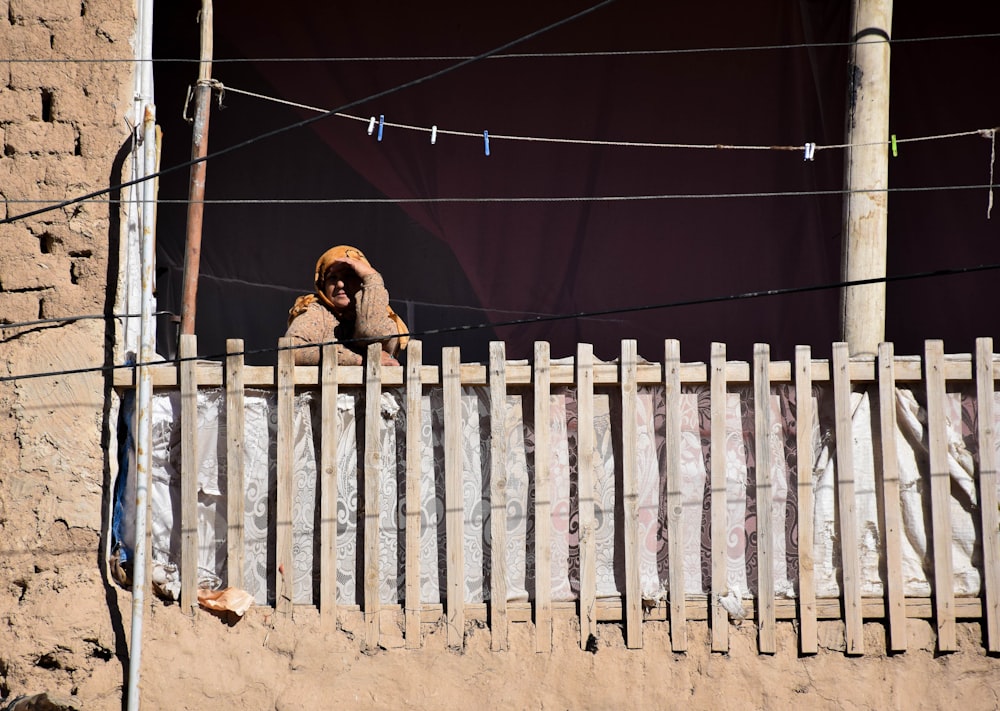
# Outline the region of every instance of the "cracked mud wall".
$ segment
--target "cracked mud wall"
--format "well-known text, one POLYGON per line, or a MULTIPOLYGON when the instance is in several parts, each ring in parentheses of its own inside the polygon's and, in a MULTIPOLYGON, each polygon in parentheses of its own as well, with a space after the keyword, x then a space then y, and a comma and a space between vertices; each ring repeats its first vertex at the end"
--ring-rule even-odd
MULTIPOLYGON (((49 691, 74 701, 81 708, 119 707, 122 679, 123 632, 115 610, 120 593, 104 584, 100 554, 107 467, 103 448, 106 382, 100 372, 0 382, 0 707, 8 697, 49 691)), ((125 118, 130 109, 135 11, 132 0, 0 0, 0 218, 12 217, 67 198, 108 187, 121 178, 118 152, 130 137, 125 118)), ((117 272, 118 210, 104 199, 36 215, 0 227, 0 325, 109 312, 109 271, 117 272)), ((5 376, 101 366, 110 360, 111 322, 98 319, 0 329, 0 374, 5 376)))

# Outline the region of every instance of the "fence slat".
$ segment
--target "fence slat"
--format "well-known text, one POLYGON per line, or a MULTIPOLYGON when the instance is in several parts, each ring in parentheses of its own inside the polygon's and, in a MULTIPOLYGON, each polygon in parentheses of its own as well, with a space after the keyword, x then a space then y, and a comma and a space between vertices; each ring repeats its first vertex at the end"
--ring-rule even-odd
POLYGON ((712 651, 725 652, 729 650, 728 615, 719 598, 727 594, 726 557, 727 529, 726 486, 726 411, 727 407, 726 364, 726 346, 722 343, 713 342, 711 346, 710 387, 711 430, 710 437, 711 469, 710 475, 711 505, 711 583, 712 597, 711 601, 712 651))
POLYGON ((597 638, 596 587, 596 540, 594 471, 595 463, 594 396, 593 365, 593 345, 580 343, 577 350, 578 464, 578 488, 580 568, 580 619, 581 647, 587 648, 590 638, 597 638))
POLYGON ((422 360, 422 341, 411 340, 407 347, 406 396, 406 500, 405 527, 406 541, 405 562, 405 642, 407 648, 413 649, 421 647, 421 621, 422 603, 420 595, 420 578, 421 574, 420 557, 421 520, 421 468, 422 392, 421 374, 422 360))
POLYGON ((666 339, 665 344, 664 377, 665 393, 665 458, 667 497, 667 536, 669 567, 668 572, 671 644, 673 652, 683 652, 687 650, 687 641, 683 536, 683 511, 681 461, 681 420, 680 341, 675 339, 666 339))
POLYGON ((294 353, 291 339, 281 338, 278 343, 277 378, 277 418, 276 473, 277 485, 275 509, 276 532, 275 536, 278 570, 275 576, 275 604, 277 612, 291 613, 294 573, 292 523, 293 479, 294 411, 294 353))
POLYGON ((381 416, 381 343, 373 343, 368 346, 366 362, 366 380, 364 470, 365 523, 364 536, 364 614, 366 625, 366 644, 369 649, 376 648, 380 641, 379 546, 379 520, 380 516, 379 483, 381 472, 381 438, 380 434, 381 416))
POLYGON ((198 385, 196 368, 197 346, 196 336, 192 334, 181 334, 179 343, 181 407, 181 586, 180 602, 182 610, 193 612, 197 608, 198 570, 198 519, 197 502, 198 480, 197 423, 197 399, 198 385))
POLYGON ((245 588, 244 573, 244 518, 245 514, 244 475, 245 462, 244 453, 245 423, 244 390, 244 341, 240 339, 228 339, 226 343, 227 353, 225 367, 227 452, 226 458, 227 496, 227 585, 245 588))
POLYGON ((886 568, 886 602, 889 627, 889 648, 893 651, 905 651, 907 647, 907 629, 901 547, 902 525, 899 468, 896 440, 897 425, 896 412, 894 348, 892 343, 880 343, 878 353, 878 372, 881 454, 881 467, 876 467, 876 473, 881 472, 882 480, 881 487, 886 568))
POLYGON ((930 471, 930 495, 931 501, 935 615, 937 627, 939 651, 954 651, 957 647, 952 567, 952 533, 950 509, 950 477, 947 459, 947 424, 945 413, 946 386, 944 372, 943 340, 927 340, 925 344, 925 364, 927 399, 927 419, 930 471))
POLYGON ((813 404, 811 350, 809 346, 797 346, 795 352, 796 434, 798 536, 798 549, 799 603, 798 607, 800 650, 802 654, 814 654, 818 653, 817 616, 814 575, 814 506, 813 473, 814 451, 812 426, 815 408, 813 404))
POLYGON ((465 585, 463 541, 464 533, 464 510, 462 486, 463 468, 461 441, 461 406, 460 347, 445 347, 442 352, 442 367, 445 461, 445 480, 447 583, 447 608, 448 646, 463 647, 465 619, 464 612, 465 585))
POLYGON ((836 484, 840 516, 839 527, 839 543, 842 574, 847 654, 864 654, 862 605, 860 587, 860 561, 858 557, 855 486, 855 473, 853 463, 853 444, 851 399, 850 360, 847 342, 833 343, 833 367, 836 450, 836 484))
POLYGON ((327 628, 335 627, 338 619, 337 602, 337 527, 338 481, 337 447, 340 436, 337 403, 339 393, 337 351, 334 343, 322 346, 321 357, 321 409, 320 478, 320 594, 319 599, 321 622, 327 628))
POLYGON ((504 342, 494 341, 490 343, 490 401, 491 421, 490 444, 490 522, 491 545, 490 598, 491 649, 495 651, 507 650, 508 643, 506 533, 507 525, 507 490, 506 402, 507 396, 505 351, 504 342))
POLYGON ((983 602, 986 621, 986 634, 989 652, 1000 652, 1000 521, 998 515, 996 438, 994 427, 994 393, 993 338, 979 338, 976 342, 976 380, 977 384, 979 465, 978 478, 983 537, 982 547, 984 555, 983 602))
POLYGON ((534 462, 535 547, 535 652, 550 652, 552 648, 551 525, 551 491, 550 468, 551 455, 550 398, 550 346, 548 342, 536 342, 534 346, 534 429, 535 439, 534 462))
POLYGON ((638 439, 637 412, 638 387, 637 382, 637 342, 633 340, 622 340, 621 367, 623 489, 622 493, 624 521, 625 575, 625 614, 626 644, 627 648, 641 648, 643 644, 639 538, 638 439))
POLYGON ((755 469, 757 518, 758 583, 758 642, 760 652, 770 654, 776 653, 776 628, 774 602, 774 525, 772 507, 773 494, 770 443, 771 435, 770 382, 769 373, 770 353, 768 345, 759 343, 754 346, 755 469))

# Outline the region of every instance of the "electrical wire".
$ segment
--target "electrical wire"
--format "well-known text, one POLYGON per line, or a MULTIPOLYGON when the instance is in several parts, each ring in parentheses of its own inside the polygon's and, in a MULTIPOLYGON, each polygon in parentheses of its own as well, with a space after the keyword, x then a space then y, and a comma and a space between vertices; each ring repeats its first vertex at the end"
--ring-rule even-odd
MULTIPOLYGON (((471 324, 409 332, 399 335, 417 339, 425 336, 532 325, 542 323, 685 307, 793 294, 813 292, 865 285, 882 284, 1000 270, 1000 262, 972 266, 821 284, 762 290, 660 303, 583 312, 538 316, 500 322, 471 324)), ((342 339, 282 347, 272 347, 246 350, 237 352, 158 360, 147 363, 130 363, 42 372, 19 374, 0 377, 0 383, 47 377, 58 377, 67 375, 111 372, 115 370, 205 360, 217 360, 233 355, 257 355, 331 345, 367 344, 380 339, 342 339)))
MULTIPOLYGON (((885 43, 884 39, 873 40, 755 45, 636 50, 610 50, 516 53, 504 53, 491 55, 485 59, 527 59, 650 56, 710 53, 744 52, 841 47, 885 43)), ((305 63, 400 62, 455 61, 470 59, 475 55, 417 55, 413 56, 299 57, 213 58, 213 64, 266 63, 305 63)), ((195 58, 157 58, 146 60, 138 60, 130 58, 0 58, 1 63, 133 63, 139 62, 197 64, 202 60, 195 58)), ((967 34, 906 38, 890 38, 890 44, 910 44, 915 43, 998 38, 1000 33, 967 34)))
POLYGON ((612 4, 616 0, 603 0, 597 4, 505 43, 495 48, 417 78, 347 103, 331 111, 271 130, 229 146, 169 167, 150 173, 145 176, 62 201, 52 205, 0 219, 0 225, 8 224, 69 206, 159 177, 241 149, 258 142, 314 123, 337 113, 371 101, 391 95, 445 75, 572 22, 612 4))
MULTIPOLYGON (((142 314, 113 314, 109 315, 101 314, 86 314, 84 315, 74 315, 61 317, 57 317, 12 323, 0 323, 0 330, 6 330, 53 323, 68 323, 77 321, 99 319, 104 320, 134 318, 140 318, 142 314)), ((174 315, 168 311, 154 311, 151 316, 174 315)))
MULTIPOLYGON (((930 186, 910 186, 883 188, 871 188, 789 191, 770 191, 715 193, 678 193, 631 195, 579 196, 462 197, 372 198, 254 198, 206 199, 199 201, 184 199, 158 199, 159 204, 181 205, 192 204, 221 205, 337 205, 370 204, 505 203, 562 203, 688 200, 822 196, 840 196, 854 194, 918 193, 942 191, 978 190, 1000 187, 997 183, 930 186)), ((9 203, 35 204, 48 202, 43 200, 10 200, 9 203)), ((124 202, 117 200, 89 200, 85 202, 101 204, 124 202)))

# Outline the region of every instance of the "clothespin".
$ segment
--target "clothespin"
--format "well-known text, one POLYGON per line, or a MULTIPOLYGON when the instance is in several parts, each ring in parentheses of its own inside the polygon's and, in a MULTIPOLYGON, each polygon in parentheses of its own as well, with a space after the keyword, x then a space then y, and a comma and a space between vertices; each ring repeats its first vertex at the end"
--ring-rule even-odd
POLYGON ((815 152, 816 144, 813 142, 808 142, 804 144, 804 161, 813 161, 815 152))
POLYGON ((437 132, 437 126, 433 124, 431 131, 430 143, 433 145, 436 144, 437 132))
POLYGON ((368 126, 367 133, 370 137, 373 134, 375 125, 375 118, 373 115, 370 119, 368 126))
POLYGON ((484 139, 484 145, 485 155, 489 157, 490 153, 489 136, 488 131, 483 131, 484 139))
POLYGON ((897 144, 897 139, 895 134, 891 134, 891 147, 892 157, 898 157, 897 144))
POLYGON ((384 119, 384 115, 379 115, 378 130, 377 135, 377 139, 380 143, 382 141, 383 133, 384 119))

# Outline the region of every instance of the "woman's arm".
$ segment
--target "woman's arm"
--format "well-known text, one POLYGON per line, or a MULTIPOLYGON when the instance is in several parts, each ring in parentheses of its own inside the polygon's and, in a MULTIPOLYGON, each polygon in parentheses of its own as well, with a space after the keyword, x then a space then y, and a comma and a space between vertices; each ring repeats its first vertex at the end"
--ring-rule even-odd
POLYGON ((395 323, 388 315, 389 297, 381 275, 377 272, 373 271, 362 278, 362 287, 356 299, 356 313, 355 338, 379 340, 385 352, 394 356, 398 350, 398 331, 395 323))
MULTIPOLYGON (((314 302, 307 307, 306 311, 296 317, 288 327, 285 336, 293 340, 293 345, 300 346, 330 342, 336 339, 335 332, 338 322, 335 316, 319 302, 314 302)), ((294 353, 294 361, 296 365, 318 365, 320 358, 320 348, 316 346, 295 348, 294 353)), ((362 356, 337 343, 336 348, 338 365, 360 365, 363 361, 362 356)))

